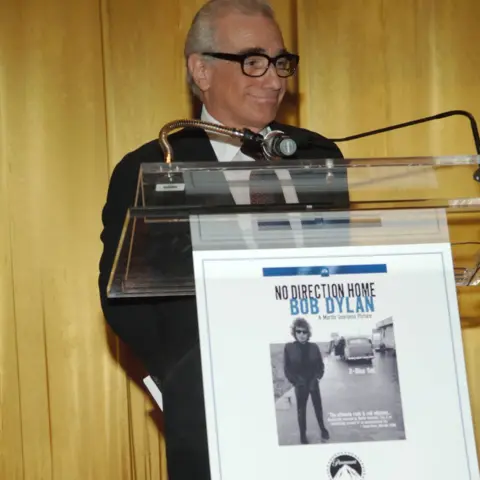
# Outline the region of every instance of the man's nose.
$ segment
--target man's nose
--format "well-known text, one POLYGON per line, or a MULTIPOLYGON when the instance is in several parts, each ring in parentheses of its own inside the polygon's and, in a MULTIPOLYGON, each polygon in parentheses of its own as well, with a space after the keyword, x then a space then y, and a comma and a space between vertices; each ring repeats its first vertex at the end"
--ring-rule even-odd
POLYGON ((268 69, 264 76, 264 79, 265 85, 272 89, 276 90, 280 90, 282 88, 283 80, 278 76, 275 65, 274 64, 270 64, 268 69))

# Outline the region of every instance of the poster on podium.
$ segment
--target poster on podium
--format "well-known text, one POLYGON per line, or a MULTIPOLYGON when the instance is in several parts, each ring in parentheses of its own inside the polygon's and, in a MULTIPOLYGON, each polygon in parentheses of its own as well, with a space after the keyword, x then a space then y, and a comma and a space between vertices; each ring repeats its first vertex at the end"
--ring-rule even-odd
POLYGON ((465 480, 478 480, 478 469, 450 245, 446 243, 391 245, 194 251, 194 262, 210 460, 212 480, 276 479, 309 478, 323 480, 389 480, 453 478, 465 480))

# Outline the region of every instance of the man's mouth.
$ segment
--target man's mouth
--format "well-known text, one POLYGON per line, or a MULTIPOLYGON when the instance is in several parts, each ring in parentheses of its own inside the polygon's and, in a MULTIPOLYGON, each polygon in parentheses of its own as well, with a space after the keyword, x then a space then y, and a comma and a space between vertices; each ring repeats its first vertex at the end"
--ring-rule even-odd
POLYGON ((277 103, 278 101, 278 97, 276 96, 262 96, 252 95, 253 98, 257 101, 261 103, 277 103))

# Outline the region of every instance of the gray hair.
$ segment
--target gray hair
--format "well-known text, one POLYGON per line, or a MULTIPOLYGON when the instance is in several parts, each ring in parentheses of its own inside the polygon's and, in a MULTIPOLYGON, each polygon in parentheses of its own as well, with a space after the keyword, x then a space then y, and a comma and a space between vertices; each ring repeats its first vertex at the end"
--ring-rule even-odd
POLYGON ((194 81, 188 67, 188 59, 190 55, 208 51, 214 51, 216 47, 215 22, 223 15, 233 11, 248 15, 253 15, 260 14, 275 21, 275 17, 273 9, 267 0, 209 0, 196 14, 187 35, 184 50, 184 56, 186 64, 187 74, 187 82, 193 94, 200 98, 201 93, 194 81))

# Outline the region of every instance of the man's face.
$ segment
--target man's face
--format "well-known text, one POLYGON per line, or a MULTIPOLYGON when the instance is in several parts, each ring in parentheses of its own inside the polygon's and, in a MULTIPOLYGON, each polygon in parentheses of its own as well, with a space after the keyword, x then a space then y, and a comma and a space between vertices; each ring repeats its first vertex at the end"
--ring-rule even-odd
MULTIPOLYGON (((241 63, 217 59, 209 59, 204 65, 205 82, 201 85, 204 95, 203 101, 209 113, 226 126, 238 128, 247 128, 258 132, 275 119, 279 107, 283 99, 287 85, 287 80, 278 76, 272 64, 262 77, 249 77, 242 72, 241 63)), ((217 52, 240 54, 251 51, 264 52, 272 58, 285 51, 283 40, 280 30, 275 22, 261 15, 250 16, 239 13, 229 13, 216 21, 216 30, 217 52)))
POLYGON ((306 328, 302 327, 296 327, 295 330, 295 334, 297 339, 300 343, 304 343, 307 342, 308 338, 308 332, 306 328))

